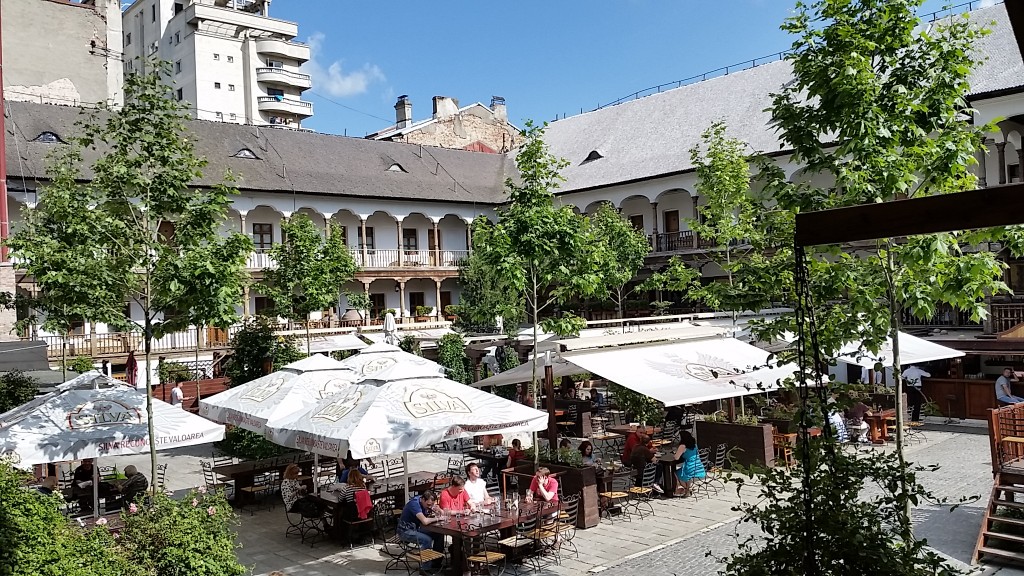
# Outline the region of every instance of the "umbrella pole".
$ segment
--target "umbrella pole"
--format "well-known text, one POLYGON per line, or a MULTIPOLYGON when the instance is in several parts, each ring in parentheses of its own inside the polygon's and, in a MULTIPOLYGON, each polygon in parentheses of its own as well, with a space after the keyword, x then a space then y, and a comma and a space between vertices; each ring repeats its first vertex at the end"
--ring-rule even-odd
POLYGON ((403 461, 405 473, 405 500, 407 503, 410 499, 409 490, 409 471, 408 452, 403 450, 403 461))
POLYGON ((314 491, 315 495, 319 497, 319 457, 318 453, 314 452, 314 460, 312 472, 314 491))
POLYGON ((94 459, 92 469, 93 467, 93 476, 92 480, 93 494, 93 517, 96 518, 99 516, 99 484, 98 461, 94 459))

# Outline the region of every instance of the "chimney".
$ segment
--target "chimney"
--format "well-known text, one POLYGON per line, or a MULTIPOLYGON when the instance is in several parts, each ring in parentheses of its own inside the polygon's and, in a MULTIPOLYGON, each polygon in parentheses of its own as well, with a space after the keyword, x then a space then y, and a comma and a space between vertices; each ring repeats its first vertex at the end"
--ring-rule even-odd
POLYGON ((498 96, 492 96, 491 103, 491 108, 495 118, 503 122, 507 122, 507 112, 504 97, 498 96))
POLYGON ((407 95, 400 95, 394 107, 396 111, 396 128, 401 129, 407 127, 412 124, 412 104, 407 95))
POLYGON ((433 118, 443 118, 453 116, 458 113, 458 100, 449 97, 439 96, 435 96, 433 99, 433 118))

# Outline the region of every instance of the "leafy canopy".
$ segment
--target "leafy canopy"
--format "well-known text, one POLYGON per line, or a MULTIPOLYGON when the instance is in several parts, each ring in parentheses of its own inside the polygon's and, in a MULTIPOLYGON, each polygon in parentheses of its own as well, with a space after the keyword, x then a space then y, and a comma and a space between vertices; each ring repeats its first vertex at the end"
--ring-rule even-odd
POLYGON ((610 203, 601 203, 597 211, 589 216, 595 242, 593 249, 597 254, 598 274, 603 292, 602 296, 615 304, 620 318, 623 313, 622 306, 624 301, 634 290, 627 290, 627 285, 635 278, 651 248, 650 243, 646 235, 621 216, 610 203))

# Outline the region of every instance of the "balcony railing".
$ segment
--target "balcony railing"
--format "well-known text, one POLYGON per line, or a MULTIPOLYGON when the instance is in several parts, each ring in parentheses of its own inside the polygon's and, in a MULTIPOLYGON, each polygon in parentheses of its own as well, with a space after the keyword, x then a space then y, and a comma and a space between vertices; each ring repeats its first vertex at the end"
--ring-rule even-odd
POLYGON ((912 314, 908 309, 901 312, 901 325, 911 327, 939 327, 962 328, 981 328, 981 323, 972 321, 969 313, 960 310, 956 310, 947 305, 939 305, 931 318, 921 319, 912 314))
POLYGON ((662 233, 651 236, 652 248, 654 252, 672 252, 684 250, 701 249, 710 249, 715 247, 714 242, 702 238, 690 230, 682 230, 682 231, 662 233))
POLYGON ((362 248, 351 248, 350 250, 356 262, 363 268, 427 267, 456 268, 469 256, 468 250, 444 250, 436 251, 430 250, 368 249, 364 261, 362 248))
POLYGON ((1024 304, 1008 303, 992 303, 990 306, 991 310, 992 328, 993 332, 998 333, 1008 330, 1024 322, 1024 304))
POLYGON ((303 89, 311 87, 311 77, 307 74, 295 72, 278 67, 259 67, 256 69, 257 79, 262 82, 285 84, 285 85, 298 87, 303 89))

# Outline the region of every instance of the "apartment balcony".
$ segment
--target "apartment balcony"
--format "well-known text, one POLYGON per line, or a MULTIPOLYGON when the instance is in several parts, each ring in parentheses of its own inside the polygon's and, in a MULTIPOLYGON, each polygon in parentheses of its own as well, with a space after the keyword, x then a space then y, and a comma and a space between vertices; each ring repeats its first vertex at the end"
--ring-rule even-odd
POLYGON ((267 84, 285 86, 304 90, 312 87, 311 78, 308 74, 294 72, 277 67, 258 67, 256 70, 257 80, 267 84))
POLYGON ((308 45, 298 42, 285 40, 277 38, 262 38, 256 40, 255 44, 257 53, 282 57, 298 61, 300 64, 310 59, 310 49, 308 45))
MULTIPOLYGON (((194 26, 198 26, 203 21, 224 24, 229 26, 253 30, 285 37, 295 37, 298 33, 298 25, 294 22, 286 21, 234 9, 195 2, 184 8, 175 18, 183 17, 184 21, 194 26)), ((292 42, 298 46, 304 48, 304 57, 302 61, 309 60, 309 48, 303 44, 292 42)), ((259 51, 259 39, 256 44, 259 51)), ((280 42, 289 43, 281 39, 280 42)))
POLYGON ((309 102, 296 99, 278 96, 261 96, 257 98, 258 108, 262 112, 291 115, 303 118, 313 116, 313 105, 309 102))
MULTIPOLYGON (((368 249, 364 260, 362 249, 357 248, 350 248, 350 253, 357 264, 363 269, 432 268, 452 270, 457 269, 469 255, 469 250, 408 250, 388 249, 368 249)), ((257 250, 248 256, 247 269, 255 271, 277 266, 266 250, 257 250)))
POLYGON ((714 242, 702 238, 690 230, 683 230, 683 231, 660 233, 649 237, 651 241, 653 253, 658 253, 677 252, 691 250, 705 250, 715 248, 714 242))

